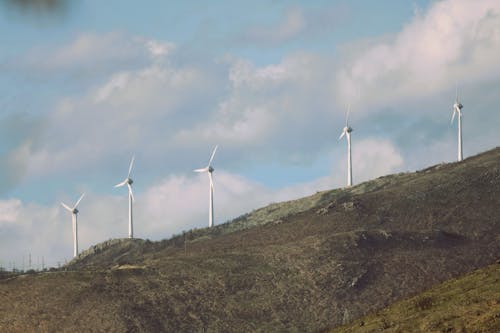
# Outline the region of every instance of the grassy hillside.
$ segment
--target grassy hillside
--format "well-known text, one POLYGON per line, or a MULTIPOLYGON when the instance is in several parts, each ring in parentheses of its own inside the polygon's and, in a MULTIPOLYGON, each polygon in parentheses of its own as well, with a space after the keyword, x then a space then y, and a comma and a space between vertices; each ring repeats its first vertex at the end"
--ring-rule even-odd
POLYGON ((500 264, 495 264, 457 279, 452 279, 430 289, 423 293, 404 301, 398 302, 379 312, 356 320, 349 324, 329 331, 331 333, 361 333, 388 332, 482 332, 487 333, 500 332, 500 264))
POLYGON ((114 240, 92 247, 60 271, 0 280, 0 331, 103 331, 190 332, 205 331, 272 332, 276 331, 299 332, 317 331, 344 323, 425 290, 438 283, 495 262, 500 252, 500 147, 458 163, 443 164, 417 172, 386 176, 350 188, 321 192, 307 198, 268 206, 212 229, 195 230, 161 242, 138 240, 114 240))

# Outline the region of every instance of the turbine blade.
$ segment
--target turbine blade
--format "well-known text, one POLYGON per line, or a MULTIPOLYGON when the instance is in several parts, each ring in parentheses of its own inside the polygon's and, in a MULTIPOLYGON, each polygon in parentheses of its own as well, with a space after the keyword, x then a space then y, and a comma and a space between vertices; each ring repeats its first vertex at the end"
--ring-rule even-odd
POLYGON ((348 127, 348 121, 350 113, 350 104, 349 102, 348 107, 346 113, 346 126, 344 127, 348 127))
POLYGON ((206 167, 204 168, 192 170, 195 172, 202 173, 202 172, 206 172, 208 171, 208 167, 206 167))
POLYGON ((72 211, 74 210, 65 204, 61 202, 61 204, 64 208, 70 212, 74 212, 72 211))
POLYGON ((85 193, 83 193, 80 197, 75 204, 73 208, 76 208, 85 195, 85 193))
POLYGON ((129 192, 130 196, 131 194, 132 201, 135 201, 131 185, 127 183, 128 188, 129 192))
POLYGON ((125 179, 125 180, 118 184, 114 186, 115 188, 124 186, 125 185, 128 183, 128 179, 125 179))
POLYGON ((215 155, 216 151, 218 147, 218 145, 216 145, 215 148, 214 148, 209 161, 208 166, 210 166, 212 162, 215 155))
POLYGON ((135 155, 133 155, 130 163, 128 174, 127 178, 130 178, 130 176, 132 169, 135 159, 135 155))
POLYGON ((452 114, 451 123, 453 123, 456 112, 455 106, 452 114))
POLYGON ((344 130, 339 137, 338 141, 339 140, 341 140, 344 136, 346 132, 344 130))

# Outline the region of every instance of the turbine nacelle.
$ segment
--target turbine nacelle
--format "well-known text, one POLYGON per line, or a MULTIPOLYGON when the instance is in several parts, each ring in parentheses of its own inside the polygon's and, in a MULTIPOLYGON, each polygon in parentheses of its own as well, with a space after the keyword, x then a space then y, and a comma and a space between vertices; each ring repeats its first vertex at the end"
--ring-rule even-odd
POLYGON ((135 158, 135 156, 133 156, 130 163, 128 173, 127 178, 120 183, 117 184, 113 187, 121 187, 127 185, 128 188, 131 195, 133 196, 131 186, 133 183, 133 181, 131 177, 131 173, 135 158))
POLYGON ((349 133, 349 134, 353 131, 352 127, 348 126, 344 127, 342 132, 339 138, 339 140, 343 138, 345 135, 349 133))
POLYGON ((79 210, 77 208, 78 205, 81 201, 85 195, 85 193, 83 193, 77 201, 73 207, 69 207, 69 206, 61 202, 61 205, 68 211, 75 215, 78 214, 79 210))
POLYGON ((458 114, 459 117, 462 117, 461 108, 462 110, 463 106, 461 103, 457 102, 455 102, 453 106, 453 110, 451 122, 453 122, 454 119, 456 114, 458 114))
POLYGON ((115 185, 115 187, 121 187, 127 185, 129 186, 133 184, 133 180, 129 177, 127 178, 120 183, 115 185))
POLYGON ((214 170, 214 169, 211 164, 214 158, 217 148, 219 147, 217 146, 216 145, 213 151, 209 160, 209 161, 208 165, 204 168, 196 169, 192 171, 199 173, 207 172, 211 174, 214 170))
POLYGON ((460 112, 463 107, 463 105, 459 102, 458 97, 458 85, 456 88, 456 96, 455 101, 453 105, 453 111, 452 122, 455 115, 455 112, 459 114, 459 116, 461 116, 461 112, 460 112))
POLYGON ((349 126, 348 121, 349 123, 350 105, 349 103, 346 113, 345 126, 342 131, 341 135, 339 136, 339 140, 343 138, 346 134, 350 133, 354 130, 349 126))
POLYGON ((462 114, 461 110, 464 106, 459 102, 458 93, 458 85, 456 85, 456 91, 455 100, 453 106, 453 111, 451 121, 452 124, 453 122, 456 114, 457 115, 458 125, 457 127, 458 131, 458 161, 462 161, 463 159, 462 137, 462 114))

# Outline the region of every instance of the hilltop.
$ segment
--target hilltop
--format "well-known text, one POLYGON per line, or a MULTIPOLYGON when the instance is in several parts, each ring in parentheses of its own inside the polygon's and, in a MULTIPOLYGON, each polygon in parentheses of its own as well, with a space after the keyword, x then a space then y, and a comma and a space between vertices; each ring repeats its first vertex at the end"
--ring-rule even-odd
POLYGON ((142 240, 113 240, 94 246, 69 263, 63 270, 49 273, 19 276, 0 281, 0 330, 17 331, 47 330, 52 331, 149 331, 213 331, 268 332, 273 331, 306 332, 317 331, 352 321, 366 314, 423 291, 434 285, 495 262, 500 254, 500 147, 457 163, 441 164, 416 172, 385 176, 350 188, 319 192, 307 198, 267 206, 211 229, 194 230, 161 242, 142 240))

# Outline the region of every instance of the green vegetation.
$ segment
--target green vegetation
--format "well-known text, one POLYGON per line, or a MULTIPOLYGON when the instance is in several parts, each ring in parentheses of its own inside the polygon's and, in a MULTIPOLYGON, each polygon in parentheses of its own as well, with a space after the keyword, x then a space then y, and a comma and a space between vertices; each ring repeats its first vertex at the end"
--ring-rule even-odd
POLYGON ((427 291, 407 300, 398 302, 387 308, 365 317, 358 319, 347 325, 328 331, 332 333, 339 333, 402 332, 482 332, 487 333, 500 332, 500 264, 495 264, 457 279, 452 279, 434 287, 427 291))

